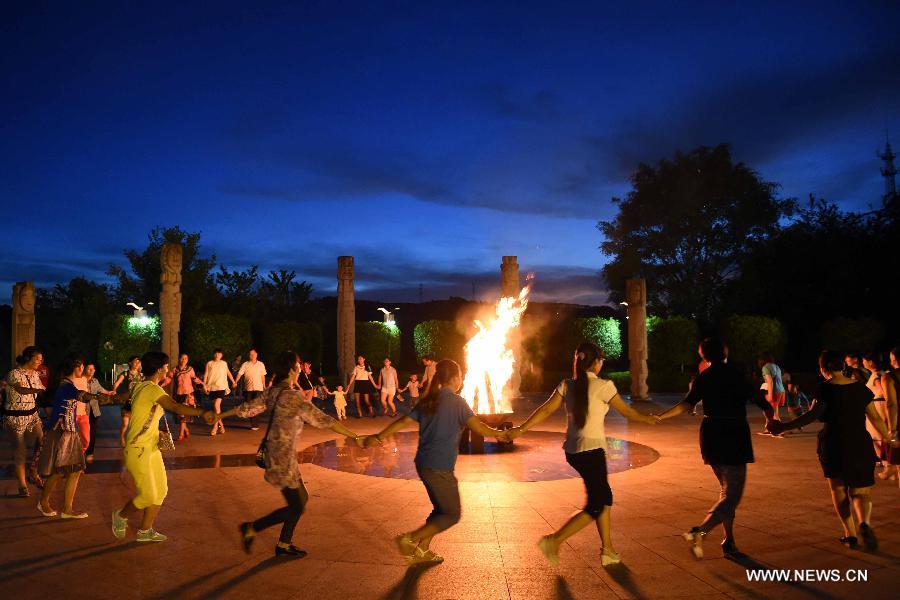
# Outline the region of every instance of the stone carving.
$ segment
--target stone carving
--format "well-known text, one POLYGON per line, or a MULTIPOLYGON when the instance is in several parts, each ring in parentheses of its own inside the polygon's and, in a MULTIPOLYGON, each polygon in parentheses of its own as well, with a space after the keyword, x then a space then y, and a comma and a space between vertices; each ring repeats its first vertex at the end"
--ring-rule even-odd
POLYGON ((646 319, 646 282, 642 279, 632 279, 626 281, 626 297, 627 301, 629 362, 631 375, 631 396, 633 400, 646 400, 649 396, 647 381, 648 369, 647 365, 648 351, 646 319))
POLYGON ((517 297, 521 290, 521 286, 519 268, 517 261, 517 256, 503 256, 501 266, 501 295, 504 297, 517 297))
MULTIPOLYGON (((501 263, 501 297, 518 297, 521 291, 520 271, 516 256, 503 256, 501 263)), ((520 371, 522 367, 521 333, 519 328, 515 328, 511 333, 508 343, 514 354, 515 366, 507 389, 511 398, 519 397, 520 393, 521 376, 520 371)))
POLYGON ((21 354, 24 348, 35 344, 35 306, 36 294, 33 282, 19 282, 14 285, 12 299, 13 306, 12 317, 12 355, 13 359, 21 354))
POLYGON ((163 245, 161 257, 161 276, 160 281, 162 285, 160 296, 160 307, 162 342, 162 351, 168 355, 172 365, 178 360, 181 307, 181 292, 183 256, 183 248, 181 244, 175 243, 167 243, 163 245))
POLYGON ((339 256, 338 260, 337 317, 337 336, 338 366, 341 382, 345 382, 352 372, 355 364, 355 331, 354 256, 339 256))

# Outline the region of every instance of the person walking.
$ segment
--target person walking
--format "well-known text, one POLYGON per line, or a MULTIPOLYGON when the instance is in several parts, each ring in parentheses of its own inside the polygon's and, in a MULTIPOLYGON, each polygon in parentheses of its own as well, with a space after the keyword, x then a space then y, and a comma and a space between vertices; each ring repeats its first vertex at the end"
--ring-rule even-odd
MULTIPOLYGON (((215 413, 221 413, 222 400, 232 391, 228 385, 235 386, 235 381, 227 363, 223 359, 223 353, 221 349, 215 349, 213 353, 213 359, 206 363, 203 380, 203 386, 213 404, 215 413)), ((210 435, 213 436, 226 432, 222 420, 217 420, 213 423, 210 435)))
POLYGON ((14 450, 14 469, 18 484, 18 497, 30 497, 29 482, 42 487, 43 481, 37 471, 39 452, 43 439, 43 428, 38 409, 38 397, 46 389, 40 378, 38 369, 43 362, 43 355, 40 349, 35 346, 27 346, 15 360, 17 366, 8 373, 6 380, 6 399, 3 419, 4 429, 9 432, 14 450))
POLYGON ((782 370, 775 362, 773 355, 769 352, 762 352, 758 359, 758 364, 761 370, 761 374, 765 391, 765 398, 772 408, 773 415, 772 420, 780 420, 779 411, 779 407, 784 406, 786 399, 786 392, 782 377, 782 370))
POLYGON ((300 372, 295 352, 286 352, 277 357, 273 366, 277 383, 261 394, 222 414, 220 418, 235 415, 244 418, 259 414, 267 409, 271 409, 270 426, 265 441, 265 480, 280 490, 288 504, 254 521, 243 522, 239 527, 243 548, 248 554, 258 533, 270 527, 281 524, 281 533, 275 548, 275 556, 305 557, 307 552, 292 544, 294 530, 305 509, 309 496, 302 479, 297 458, 296 445, 305 423, 321 429, 328 429, 360 443, 357 435, 307 401, 303 392, 294 388, 300 372))
POLYGON ((115 392, 110 390, 106 390, 99 381, 96 376, 96 367, 93 363, 87 362, 84 367, 84 374, 83 378, 86 383, 85 388, 88 393, 95 397, 89 398, 87 427, 88 431, 88 441, 85 451, 85 459, 86 463, 92 463, 94 459, 94 452, 96 441, 98 425, 101 414, 101 410, 99 396, 108 396, 110 400, 115 396, 115 392))
POLYGON ((136 535, 136 542, 162 542, 169 538, 154 529, 155 520, 168 493, 167 476, 159 445, 159 423, 167 411, 186 416, 202 416, 210 426, 216 421, 215 413, 178 403, 158 384, 165 379, 169 371, 169 356, 161 352, 147 352, 141 358, 145 379, 135 386, 131 400, 133 418, 126 433, 125 466, 135 482, 137 494, 122 507, 112 513, 111 524, 113 536, 122 540, 127 532, 130 518, 141 515, 141 524, 136 535))
POLYGON ((78 388, 75 383, 83 378, 84 366, 81 359, 69 357, 61 365, 59 371, 63 377, 53 396, 52 412, 47 425, 48 430, 44 438, 40 453, 39 470, 46 479, 37 508, 44 517, 55 517, 59 513, 50 506, 50 499, 60 479, 65 478, 64 501, 61 518, 66 519, 81 519, 89 517, 87 513, 74 510, 73 505, 75 495, 80 477, 86 467, 84 449, 86 445, 84 432, 79 432, 79 426, 87 426, 87 417, 79 420, 76 408, 79 403, 85 408, 91 400, 98 401, 101 394, 92 394, 78 388))
MULTIPOLYGON (((248 353, 249 360, 241 364, 234 380, 239 383, 243 377, 244 401, 249 402, 254 400, 264 392, 267 387, 266 382, 267 371, 264 363, 258 360, 258 354, 256 350, 251 348, 248 353)), ((256 423, 255 417, 250 417, 249 422, 251 432, 259 429, 256 423)))
POLYGON ((392 366, 390 358, 385 358, 383 362, 383 367, 380 371, 378 381, 378 386, 380 390, 380 399, 384 415, 392 417, 397 417, 397 412, 394 402, 394 397, 397 393, 399 385, 399 379, 396 369, 392 366), (388 413, 388 407, 390 407, 390 413, 388 413))
MULTIPOLYGON (((891 429, 886 400, 882 382, 884 373, 881 369, 878 356, 874 353, 869 353, 863 356, 863 365, 869 376, 866 381, 866 386, 873 395, 873 403, 877 413, 887 429, 891 429)), ((872 439, 879 466, 887 470, 890 444, 889 439, 883 438, 872 421, 867 416, 866 428, 872 439)))
POLYGON ((141 368, 141 361, 139 356, 131 356, 128 360, 128 370, 118 376, 112 386, 119 400, 121 415, 120 444, 124 449, 126 432, 130 422, 131 410, 131 395, 135 386, 143 380, 143 376, 141 368))
POLYGON ((380 445, 393 434, 415 423, 419 425, 418 447, 414 461, 417 472, 433 505, 433 510, 422 526, 410 532, 401 534, 394 539, 398 548, 409 564, 444 562, 444 558, 430 549, 432 538, 458 523, 461 517, 461 504, 458 483, 454 471, 458 456, 460 436, 464 428, 486 437, 490 436, 504 441, 508 440, 506 432, 489 427, 476 416, 464 398, 457 394, 462 386, 461 369, 455 361, 445 359, 437 363, 429 391, 409 415, 400 417, 374 436, 365 438, 365 447, 380 445))
MULTIPOLYGON (((194 384, 203 388, 203 381, 196 374, 194 369, 189 363, 189 354, 181 353, 179 357, 178 365, 168 373, 167 378, 174 381, 174 394, 173 399, 180 404, 191 407, 197 407, 194 384)), ((189 422, 193 418, 183 415, 179 415, 179 434, 175 441, 180 441, 190 438, 189 422)))
POLYGON ((357 410, 357 417, 361 419, 362 415, 360 400, 362 396, 369 412, 371 418, 375 418, 375 413, 370 400, 370 396, 378 387, 372 376, 371 370, 368 366, 364 355, 357 356, 357 363, 350 375, 346 386, 348 390, 353 386, 352 390, 357 410))
POLYGON ((567 423, 566 437, 563 447, 567 463, 582 477, 587 494, 586 506, 570 517, 564 525, 553 533, 542 537, 537 544, 545 557, 553 565, 559 565, 559 549, 567 539, 591 524, 596 524, 602 543, 601 563, 605 566, 621 562, 621 558, 614 549, 611 534, 612 491, 608 481, 606 456, 608 451, 604 420, 611 407, 629 420, 649 424, 656 424, 660 418, 641 414, 623 400, 611 380, 603 379, 599 376, 605 360, 604 352, 594 344, 585 342, 579 345, 574 353, 573 378, 562 381, 548 399, 522 424, 509 430, 508 439, 515 439, 545 420, 562 406, 566 407, 567 423))
POLYGON ((771 424, 775 432, 790 430, 819 420, 825 424, 818 434, 817 452, 824 476, 828 482, 834 507, 842 525, 844 534, 839 541, 850 549, 858 546, 857 532, 861 535, 867 550, 877 550, 878 542, 870 522, 872 510, 871 488, 874 484, 874 467, 876 460, 872 439, 866 429, 867 416, 884 440, 891 437, 873 402, 873 395, 865 384, 844 374, 844 366, 841 354, 826 350, 819 355, 819 368, 824 381, 821 385, 809 412, 788 422, 771 424))
POLYGON ((900 441, 898 441, 898 398, 900 398, 900 347, 894 347, 889 353, 889 363, 891 368, 882 375, 882 389, 886 398, 885 402, 888 416, 888 425, 890 432, 888 447, 888 464, 884 471, 878 475, 879 479, 886 480, 900 480, 900 441))
POLYGON ((697 559, 704 557, 702 539, 720 524, 724 527, 725 536, 721 544, 725 557, 737 554, 734 532, 735 515, 745 488, 747 464, 754 462, 752 443, 746 412, 746 403, 751 400, 765 413, 767 425, 774 417, 773 408, 755 391, 754 386, 736 367, 725 362, 725 345, 715 338, 705 338, 697 349, 702 359, 711 365, 699 375, 685 399, 660 415, 661 421, 691 410, 698 402, 703 402, 704 414, 700 428, 700 449, 704 463, 710 465, 720 485, 720 497, 700 524, 682 535, 691 545, 691 551, 697 559))

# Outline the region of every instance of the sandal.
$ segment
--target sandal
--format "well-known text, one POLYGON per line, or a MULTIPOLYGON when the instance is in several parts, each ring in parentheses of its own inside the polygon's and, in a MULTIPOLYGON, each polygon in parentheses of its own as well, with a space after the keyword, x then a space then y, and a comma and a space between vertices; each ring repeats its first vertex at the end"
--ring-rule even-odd
POLYGON ((857 537, 853 536, 847 536, 839 538, 839 542, 846 547, 852 549, 856 548, 858 545, 858 541, 857 537))
POLYGON ((30 491, 28 487, 27 486, 23 486, 18 488, 18 497, 25 498, 30 497, 30 491))
POLYGON ((255 533, 252 528, 252 525, 249 521, 241 524, 239 528, 242 540, 242 546, 245 553, 250 554, 251 550, 251 547, 255 537, 255 533))

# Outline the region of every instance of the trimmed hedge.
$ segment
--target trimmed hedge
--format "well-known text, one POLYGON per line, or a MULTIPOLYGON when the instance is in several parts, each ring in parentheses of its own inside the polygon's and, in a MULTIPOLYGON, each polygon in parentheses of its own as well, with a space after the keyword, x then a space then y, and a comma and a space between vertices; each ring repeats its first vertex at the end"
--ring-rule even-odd
POLYGON ((674 316, 667 318, 652 317, 648 319, 648 367, 652 373, 655 370, 682 372, 686 366, 696 364, 699 360, 697 353, 700 337, 698 324, 694 321, 684 317, 674 316))
POLYGON ((122 315, 108 315, 101 321, 101 341, 98 350, 99 369, 103 372, 110 370, 114 364, 124 364, 130 356, 143 354, 148 351, 160 349, 161 336, 160 317, 150 317, 138 318, 122 315))
POLYGON ((886 336, 885 323, 869 318, 863 318, 855 319, 842 317, 828 321, 823 324, 821 333, 822 347, 842 352, 849 352, 864 353, 879 348, 886 336))
POLYGON ((271 359, 283 351, 295 351, 304 358, 316 365, 320 363, 322 354, 322 336, 321 327, 314 323, 302 323, 294 321, 285 321, 276 323, 268 323, 263 325, 259 342, 259 349, 264 359, 271 359))
POLYGON ((356 343, 356 353, 365 356, 368 363, 376 374, 375 379, 385 357, 390 357, 395 365, 399 364, 401 348, 400 339, 400 330, 395 326, 390 326, 382 322, 357 322, 355 327, 356 343))
POLYGON ((608 360, 615 360, 621 357, 623 350, 621 334, 621 325, 618 319, 612 318, 594 317, 590 318, 577 318, 572 322, 577 336, 580 340, 591 342, 603 349, 608 360))
POLYGON ((417 358, 427 355, 434 356, 437 361, 446 358, 455 360, 462 365, 464 364, 465 354, 464 348, 466 341, 463 335, 458 331, 454 322, 450 321, 432 320, 417 324, 413 334, 417 358))
POLYGON ((193 320, 185 336, 185 351, 192 357, 192 361, 200 365, 212 358, 213 350, 218 348, 223 351, 225 360, 229 361, 238 354, 245 355, 253 343, 251 332, 250 321, 244 318, 223 314, 214 314, 210 315, 200 315, 193 320))
POLYGON ((746 315, 732 315, 725 320, 722 329, 723 339, 729 348, 729 361, 747 366, 754 365, 760 353, 765 352, 770 352, 777 358, 783 357, 786 344, 786 336, 783 325, 776 319, 762 316, 746 315))

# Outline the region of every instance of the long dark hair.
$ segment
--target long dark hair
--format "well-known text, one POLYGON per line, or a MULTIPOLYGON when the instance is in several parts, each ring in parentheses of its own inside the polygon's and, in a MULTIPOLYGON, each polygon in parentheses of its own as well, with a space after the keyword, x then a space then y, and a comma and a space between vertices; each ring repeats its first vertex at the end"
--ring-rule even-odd
POLYGON ((299 358, 296 352, 291 351, 287 351, 278 354, 272 363, 273 373, 276 383, 288 377, 291 370, 296 369, 299 358))
POLYGON ((572 387, 574 395, 573 411, 575 426, 580 429, 585 426, 589 405, 588 387, 589 383, 587 371, 597 360, 605 359, 605 353, 595 344, 588 342, 584 342, 578 346, 575 353, 573 371, 574 382, 572 387))
POLYGON ((441 389, 447 386, 454 377, 461 377, 461 370, 459 365, 455 361, 448 359, 443 359, 436 363, 436 367, 434 376, 430 383, 428 393, 420 399, 418 405, 421 411, 428 415, 432 415, 436 412, 439 402, 439 396, 441 389))
POLYGON ((15 358, 16 366, 23 366, 32 360, 33 357, 38 354, 42 354, 41 350, 37 346, 28 346, 23 349, 22 353, 15 358))

